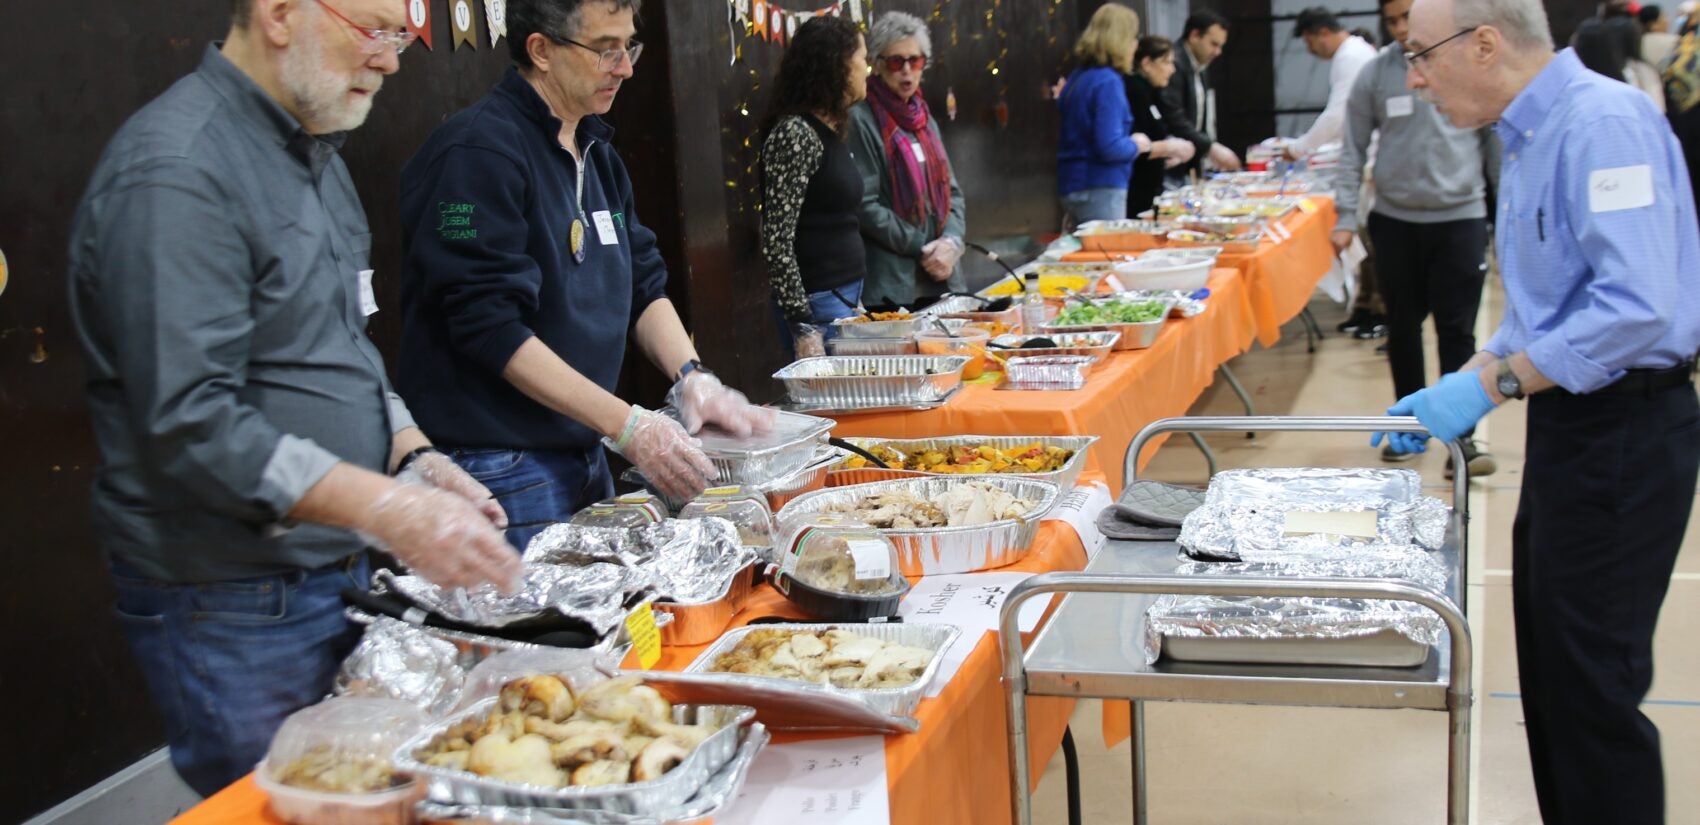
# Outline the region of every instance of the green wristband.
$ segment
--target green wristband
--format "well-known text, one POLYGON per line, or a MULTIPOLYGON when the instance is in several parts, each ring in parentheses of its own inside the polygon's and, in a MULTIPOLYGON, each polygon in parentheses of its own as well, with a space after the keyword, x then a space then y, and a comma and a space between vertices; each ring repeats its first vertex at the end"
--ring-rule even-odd
POLYGON ((645 410, 640 406, 633 404, 631 412, 620 434, 615 442, 618 449, 623 452, 628 447, 645 410))

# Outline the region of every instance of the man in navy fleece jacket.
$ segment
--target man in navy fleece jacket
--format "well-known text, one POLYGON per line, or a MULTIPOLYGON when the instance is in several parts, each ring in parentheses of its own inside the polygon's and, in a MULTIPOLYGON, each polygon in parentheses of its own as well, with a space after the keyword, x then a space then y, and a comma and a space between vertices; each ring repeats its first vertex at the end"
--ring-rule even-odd
POLYGON ((638 0, 519 0, 509 5, 508 38, 515 64, 488 95, 440 126, 403 170, 401 205, 405 247, 402 304, 405 315, 398 387, 424 430, 502 503, 510 518, 509 539, 519 549, 543 528, 612 493, 612 482, 599 440, 608 436, 645 475, 673 497, 691 498, 703 490, 713 469, 689 433, 709 423, 743 434, 769 425, 771 413, 753 407, 704 368, 665 291, 666 271, 652 232, 638 221, 628 172, 611 145, 613 131, 603 120, 622 82, 632 74, 643 47, 633 39, 638 0), (676 383, 669 398, 682 421, 632 406, 613 395, 628 337, 676 383))

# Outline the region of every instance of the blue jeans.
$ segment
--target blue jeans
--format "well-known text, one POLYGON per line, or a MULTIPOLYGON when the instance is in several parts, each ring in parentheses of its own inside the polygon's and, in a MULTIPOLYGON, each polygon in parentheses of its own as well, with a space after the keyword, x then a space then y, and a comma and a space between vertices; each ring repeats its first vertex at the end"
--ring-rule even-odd
POLYGON ((485 485, 504 509, 509 519, 506 537, 516 550, 523 552, 530 540, 548 526, 568 521, 579 510, 614 495, 613 482, 602 447, 598 445, 584 450, 522 450, 475 448, 445 449, 446 453, 474 478, 485 485))
POLYGON ((329 567, 245 579, 196 584, 174 584, 147 578, 120 560, 110 562, 117 593, 115 611, 155 704, 165 723, 173 766, 187 784, 201 795, 211 795, 249 772, 263 758, 275 732, 288 715, 327 696, 341 662, 358 642, 361 630, 344 618, 340 591, 346 587, 369 587, 369 563, 364 552, 329 567))
POLYGON ((1080 224, 1095 220, 1121 220, 1127 218, 1127 190, 1123 188, 1093 188, 1070 193, 1061 197, 1060 202, 1063 214, 1063 229, 1065 233, 1074 231, 1080 224))
MULTIPOLYGON (((837 294, 830 290, 808 294, 812 323, 823 327, 823 335, 828 338, 834 337, 836 331, 832 324, 837 319, 852 317, 859 314, 853 305, 859 303, 863 295, 864 281, 858 280, 850 284, 836 288, 837 294)), ((772 305, 779 330, 782 351, 786 354, 788 363, 796 358, 790 323, 775 301, 772 305)))

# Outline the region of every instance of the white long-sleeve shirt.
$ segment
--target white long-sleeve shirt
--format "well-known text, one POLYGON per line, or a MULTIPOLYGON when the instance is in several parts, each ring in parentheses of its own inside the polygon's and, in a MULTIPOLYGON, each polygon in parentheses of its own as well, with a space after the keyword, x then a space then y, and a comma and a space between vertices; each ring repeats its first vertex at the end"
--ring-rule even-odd
POLYGON ((1347 37, 1330 60, 1330 92, 1324 110, 1306 133, 1297 138, 1293 146, 1295 152, 1302 155, 1315 152, 1323 145, 1343 138, 1347 100, 1358 74, 1377 54, 1377 49, 1361 37, 1355 35, 1347 37))

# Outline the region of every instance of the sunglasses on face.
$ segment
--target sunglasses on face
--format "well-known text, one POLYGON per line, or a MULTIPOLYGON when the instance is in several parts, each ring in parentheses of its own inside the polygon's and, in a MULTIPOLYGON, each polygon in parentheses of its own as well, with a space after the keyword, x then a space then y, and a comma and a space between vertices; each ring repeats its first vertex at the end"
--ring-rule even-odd
POLYGON ((924 70, 927 63, 926 55, 905 56, 891 55, 878 58, 888 71, 895 73, 900 72, 907 66, 918 72, 924 70))

